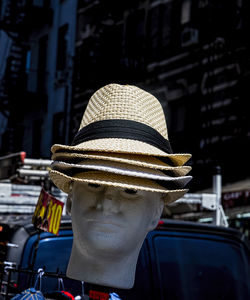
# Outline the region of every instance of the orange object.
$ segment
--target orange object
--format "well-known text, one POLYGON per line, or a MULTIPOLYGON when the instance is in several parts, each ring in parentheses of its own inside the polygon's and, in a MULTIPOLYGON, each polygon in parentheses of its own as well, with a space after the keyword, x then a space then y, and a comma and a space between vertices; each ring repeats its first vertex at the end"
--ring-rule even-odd
POLYGON ((20 155, 22 163, 24 163, 24 161, 26 157, 26 152, 22 151, 21 153, 20 151, 20 155))

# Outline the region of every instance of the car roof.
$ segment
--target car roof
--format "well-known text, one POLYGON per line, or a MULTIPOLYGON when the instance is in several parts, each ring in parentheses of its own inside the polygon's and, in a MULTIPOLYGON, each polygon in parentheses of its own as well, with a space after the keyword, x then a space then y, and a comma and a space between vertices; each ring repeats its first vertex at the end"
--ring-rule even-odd
MULTIPOLYGON (((167 231, 192 232, 197 233, 210 234, 222 236, 244 242, 250 251, 250 244, 248 240, 245 235, 238 230, 232 228, 213 225, 214 224, 207 224, 196 222, 161 218, 155 230, 167 231)), ((24 227, 27 232, 31 235, 38 233, 38 230, 33 226, 32 221, 32 215, 24 217, 13 218, 7 222, 8 225, 14 232, 17 228, 24 227)), ((71 217, 67 215, 63 215, 61 219, 60 230, 67 230, 72 228, 71 217)))
POLYGON ((236 229, 228 227, 218 226, 211 224, 207 224, 196 222, 187 221, 179 220, 165 219, 161 219, 158 224, 159 225, 155 228, 158 230, 162 230, 186 232, 192 232, 206 234, 210 234, 222 236, 226 238, 228 238, 243 242, 245 244, 249 251, 250 251, 250 243, 246 236, 243 233, 236 229))

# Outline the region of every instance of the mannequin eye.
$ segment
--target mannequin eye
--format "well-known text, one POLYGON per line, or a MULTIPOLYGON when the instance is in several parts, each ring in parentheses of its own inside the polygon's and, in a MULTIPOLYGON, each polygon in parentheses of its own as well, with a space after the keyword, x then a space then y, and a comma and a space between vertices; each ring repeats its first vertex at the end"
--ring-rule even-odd
POLYGON ((104 187, 105 186, 93 183, 88 183, 88 186, 89 190, 97 192, 98 190, 98 192, 102 190, 104 187))
POLYGON ((88 186, 94 188, 99 188, 101 185, 98 184, 88 183, 88 186))
POLYGON ((130 189, 126 189, 123 191, 127 194, 133 195, 137 194, 137 190, 130 189))

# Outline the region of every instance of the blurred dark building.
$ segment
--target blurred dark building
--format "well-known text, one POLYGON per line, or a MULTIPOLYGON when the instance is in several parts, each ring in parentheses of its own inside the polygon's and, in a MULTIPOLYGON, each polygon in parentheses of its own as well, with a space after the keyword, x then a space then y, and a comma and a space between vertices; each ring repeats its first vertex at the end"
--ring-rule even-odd
POLYGON ((70 132, 72 139, 77 130, 88 99, 95 90, 110 82, 134 84, 151 92, 160 99, 166 113, 170 139, 174 152, 189 152, 193 154, 192 161, 194 179, 190 187, 192 191, 202 190, 211 186, 214 166, 221 165, 224 184, 234 182, 249 177, 250 126, 247 107, 249 95, 250 58, 249 51, 249 23, 250 3, 245 0, 143 0, 123 1, 107 0, 93 1, 83 0, 78 2, 77 30, 70 132))
POLYGON ((71 94, 74 50, 75 46, 75 32, 77 0, 15 0, 0 0, 0 7, 0 155, 25 150, 28 157, 40 158, 50 156, 50 148, 52 143, 67 143, 71 94))
POLYGON ((193 154, 191 161, 194 179, 190 187, 191 191, 202 190, 212 185, 213 166, 220 165, 222 169, 223 183, 237 182, 249 177, 250 126, 247 104, 250 92, 248 86, 250 74, 249 34, 250 24, 250 3, 246 0, 131 0, 124 1, 106 0, 54 0, 20 0, 16 1, 2 0, 0 4, 0 152, 4 153, 24 150, 32 157, 50 157, 50 146, 54 143, 70 143, 78 129, 87 102, 94 91, 102 86, 111 82, 136 85, 145 89, 154 94, 161 102, 166 113, 170 139, 174 152, 189 152, 193 154), (74 33, 75 25, 77 21, 76 39, 74 33))

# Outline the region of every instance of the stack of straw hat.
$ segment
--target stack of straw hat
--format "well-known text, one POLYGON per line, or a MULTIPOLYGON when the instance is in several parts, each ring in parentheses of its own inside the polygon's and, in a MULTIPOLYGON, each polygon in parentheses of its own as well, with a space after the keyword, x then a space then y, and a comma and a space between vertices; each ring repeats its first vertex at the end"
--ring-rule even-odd
POLYGON ((185 187, 192 177, 187 175, 192 167, 184 165, 190 158, 191 154, 173 154, 169 142, 166 121, 161 104, 153 95, 135 86, 127 85, 109 84, 96 91, 90 99, 82 119, 79 130, 74 139, 72 145, 64 145, 56 144, 51 147, 53 161, 50 176, 55 185, 66 193, 70 192, 70 185, 72 181, 77 181, 129 189, 163 193, 166 204, 181 197, 188 191, 185 187))

